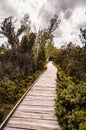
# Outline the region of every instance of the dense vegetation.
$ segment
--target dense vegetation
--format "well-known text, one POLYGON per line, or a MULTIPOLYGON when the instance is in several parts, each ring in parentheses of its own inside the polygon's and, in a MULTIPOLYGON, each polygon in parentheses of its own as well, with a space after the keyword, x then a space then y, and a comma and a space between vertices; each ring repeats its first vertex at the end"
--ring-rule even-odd
POLYGON ((57 85, 56 89, 57 93, 56 104, 56 113, 59 123, 61 127, 61 130, 84 130, 86 129, 86 32, 84 29, 84 33, 82 30, 82 41, 84 38, 84 43, 85 43, 83 47, 82 48, 78 46, 74 46, 71 42, 65 47, 59 50, 55 58, 54 57, 54 62, 60 66, 56 67, 58 68, 57 79, 57 85), (85 37, 83 37, 84 35, 85 37))
POLYGON ((72 77, 67 76, 60 68, 59 71, 60 80, 57 80, 57 85, 56 89, 57 93, 56 104, 56 114, 61 127, 61 130, 85 130, 86 126, 86 110, 85 112, 86 108, 86 82, 76 80, 72 77))
POLYGON ((48 27, 48 28, 40 30, 37 32, 32 32, 31 27, 31 23, 29 19, 29 15, 27 13, 22 20, 21 23, 21 27, 18 29, 15 28, 15 20, 13 23, 13 18, 11 17, 7 18, 2 22, 0 30, 0 34, 7 38, 8 42, 2 45, 1 44, 0 51, 0 123, 4 120, 7 115, 16 103, 24 93, 30 86, 32 83, 37 77, 44 69, 46 64, 46 53, 45 55, 46 44, 52 39, 53 35, 52 33, 56 30, 60 21, 56 15, 55 17, 50 20, 50 24, 48 27), (21 39, 20 37, 21 34, 21 39))
POLYGON ((86 48, 85 46, 81 48, 82 47, 76 46, 78 47, 75 47, 71 44, 73 43, 69 43, 67 48, 65 49, 61 49, 59 53, 58 53, 55 61, 57 64, 58 62, 60 66, 65 72, 65 73, 76 78, 76 79, 86 81, 86 67, 85 69, 86 65, 86 48))

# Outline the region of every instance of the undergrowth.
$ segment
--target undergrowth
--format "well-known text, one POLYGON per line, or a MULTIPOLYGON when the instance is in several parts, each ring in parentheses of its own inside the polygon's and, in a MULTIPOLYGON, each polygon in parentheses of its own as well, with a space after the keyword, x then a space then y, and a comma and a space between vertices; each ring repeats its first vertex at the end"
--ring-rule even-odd
POLYGON ((56 100, 56 115, 59 123, 61 127, 61 130, 86 130, 86 82, 80 81, 77 79, 73 77, 68 76, 63 72, 59 66, 58 65, 57 82, 56 91, 57 95, 56 100))

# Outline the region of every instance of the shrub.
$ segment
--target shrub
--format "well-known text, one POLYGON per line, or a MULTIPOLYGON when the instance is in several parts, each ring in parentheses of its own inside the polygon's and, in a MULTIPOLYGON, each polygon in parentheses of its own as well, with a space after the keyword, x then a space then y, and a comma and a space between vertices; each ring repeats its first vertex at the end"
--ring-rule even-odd
POLYGON ((75 80, 73 83, 72 77, 67 77, 61 69, 60 69, 59 73, 61 78, 63 77, 63 80, 62 81, 57 80, 57 85, 56 90, 57 94, 56 103, 56 115, 61 126, 61 129, 64 130, 85 130, 86 126, 85 128, 86 124, 85 125, 86 121, 86 110, 85 112, 86 106, 86 83, 82 81, 75 82, 75 80))

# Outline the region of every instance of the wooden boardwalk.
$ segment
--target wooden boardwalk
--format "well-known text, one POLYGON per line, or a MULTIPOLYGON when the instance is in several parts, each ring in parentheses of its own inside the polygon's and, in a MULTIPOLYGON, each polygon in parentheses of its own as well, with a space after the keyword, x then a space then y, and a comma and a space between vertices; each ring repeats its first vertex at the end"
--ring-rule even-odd
POLYGON ((51 61, 50 63, 49 61, 47 70, 42 74, 38 80, 31 89, 26 95, 22 101, 18 106, 9 119, 2 130, 60 130, 60 128, 57 121, 55 114, 55 99, 56 93, 55 89, 56 83, 55 78, 56 80, 56 74, 57 70, 53 65, 51 61))

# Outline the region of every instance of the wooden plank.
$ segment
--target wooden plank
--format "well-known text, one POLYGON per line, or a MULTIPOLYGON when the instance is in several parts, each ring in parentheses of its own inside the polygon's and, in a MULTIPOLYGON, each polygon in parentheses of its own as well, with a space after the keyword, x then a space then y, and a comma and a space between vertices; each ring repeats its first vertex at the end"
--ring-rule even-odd
POLYGON ((36 87, 31 90, 38 91, 47 91, 45 92, 50 91, 51 91, 55 92, 55 88, 48 88, 44 87, 46 88, 36 87))
POLYGON ((44 111, 54 110, 55 107, 53 106, 45 106, 47 107, 43 106, 37 106, 37 105, 33 107, 33 105, 31 106, 32 105, 27 106, 25 105, 21 105, 16 109, 19 110, 25 110, 23 109, 29 110, 33 110, 31 111, 35 110, 44 111))
POLYGON ((37 86, 41 86, 45 87, 43 86, 55 87, 56 83, 55 85, 55 81, 54 83, 50 82, 50 79, 49 82, 46 80, 43 82, 41 78, 41 81, 36 83, 37 86))
POLYGON ((36 88, 38 89, 34 88, 31 92, 33 91, 34 92, 35 90, 36 93, 39 92, 52 93, 54 93, 55 95, 56 91, 51 89, 50 90, 45 88, 36 88))
POLYGON ((39 106, 37 105, 48 106, 54 106, 55 104, 55 102, 53 101, 46 101, 48 100, 43 101, 39 100, 41 101, 37 100, 32 100, 34 101, 22 101, 21 105, 29 105, 27 106, 31 105, 35 105, 39 106))
POLYGON ((51 92, 55 92, 55 88, 47 88, 35 87, 34 89, 33 87, 31 91, 40 91, 51 92))
MULTIPOLYGON (((35 94, 35 98, 41 98, 41 96, 44 100, 45 97, 45 99, 52 98, 54 99, 56 97, 56 93, 55 95, 49 95, 45 94, 47 95, 35 94)), ((29 96, 30 97, 34 97, 34 94, 27 93, 29 94, 25 95, 28 97, 29 96)))
POLYGON ((45 93, 50 94, 56 94, 56 92, 55 91, 51 91, 41 90, 34 90, 34 89, 30 92, 33 93, 40 93, 40 94, 42 93, 47 94, 45 93))
POLYGON ((43 105, 39 103, 37 104, 32 104, 26 103, 28 104, 25 103, 24 105, 24 103, 20 105, 25 106, 30 107, 28 106, 33 107, 39 107, 37 106, 42 107, 53 107, 53 104, 43 104, 43 105))
POLYGON ((43 127, 43 130, 47 130, 47 127, 49 129, 50 128, 51 129, 52 127, 52 130, 55 128, 55 129, 58 128, 58 122, 57 121, 45 120, 29 119, 17 118, 15 118, 11 117, 11 119, 8 123, 7 126, 11 126, 9 127, 14 126, 21 128, 27 128, 25 129, 30 128, 28 129, 33 128, 34 129, 41 130, 43 127))
POLYGON ((55 89, 55 85, 46 84, 44 85, 40 83, 39 85, 37 81, 37 84, 34 85, 34 87, 39 86, 41 86, 41 88, 48 88, 55 89))
MULTIPOLYGON (((35 99, 40 100, 41 100, 45 99, 49 101, 50 100, 55 100, 55 97, 47 96, 42 96, 44 95, 40 96, 37 96, 36 94, 35 99)), ((29 94, 25 96, 25 100, 29 100, 29 99, 33 100, 34 99, 34 95, 29 95, 29 94)))
POLYGON ((26 95, 34 95, 34 97, 37 96, 47 96, 45 97, 49 96, 47 97, 51 96, 49 97, 55 97, 55 95, 53 94, 41 93, 42 94, 38 93, 29 93, 26 95))
MULTIPOLYGON (((52 128, 47 127, 46 129, 46 126, 41 127, 37 126, 34 126, 25 124, 25 128, 23 124, 22 128, 20 128, 19 124, 15 126, 15 123, 14 126, 12 126, 4 127, 7 129, 2 129, 5 130, 60 130, 59 126, 56 126, 56 129, 55 126, 52 128), (9 129, 6 128, 10 127, 9 129)), ((21 125, 21 124, 20 123, 20 125, 21 125)))
POLYGON ((38 105, 43 106, 54 106, 55 104, 55 102, 53 101, 48 101, 50 102, 46 101, 40 101, 38 100, 36 101, 22 101, 21 105, 27 105, 28 103, 28 107, 30 105, 35 105, 40 106, 38 105), (36 102, 38 101, 39 101, 40 102, 36 102))
POLYGON ((35 85, 40 86, 38 85, 45 87, 55 88, 55 84, 48 83, 44 82, 46 83, 38 83, 35 85), (43 86, 43 84, 44 84, 44 85, 43 86))
POLYGON ((40 113, 32 113, 30 112, 26 113, 21 111, 17 111, 11 116, 13 117, 20 118, 18 117, 23 118, 36 119, 49 120, 57 120, 57 119, 54 114, 55 113, 42 113, 44 114, 40 113))
POLYGON ((18 107, 17 111, 22 111, 28 113, 29 112, 34 113, 32 112, 38 113, 42 113, 40 114, 45 113, 55 113, 55 111, 53 107, 45 107, 47 108, 40 106, 42 107, 38 106, 33 107, 29 106, 31 107, 21 106, 19 107, 18 107))
POLYGON ((30 123, 37 124, 38 126, 42 126, 45 125, 43 126, 51 125, 49 126, 53 125, 51 126, 56 125, 58 125, 57 121, 47 120, 36 119, 22 118, 17 118, 11 117, 11 119, 8 123, 8 125, 12 123, 16 123, 17 125, 17 123, 26 124, 32 124, 30 123))
POLYGON ((48 102, 53 101, 55 102, 55 99, 54 98, 50 98, 46 99, 45 97, 44 100, 42 96, 42 98, 40 97, 34 99, 34 97, 29 98, 25 97, 23 101, 32 101, 36 100, 40 102, 41 100, 45 101, 48 100, 48 102))
MULTIPOLYGON (((5 127, 3 130, 21 130, 21 128, 17 128, 15 127, 13 128, 13 127, 5 127)), ((26 130, 26 129, 22 129, 22 130, 26 130)), ((28 130, 31 130, 31 129, 28 129, 28 130)), ((34 129, 34 130, 36 130, 34 129)), ((33 130, 33 129, 32 129, 33 130)))
POLYGON ((45 109, 52 109, 50 108, 55 109, 55 105, 51 106, 38 105, 27 105, 21 104, 21 106, 20 104, 16 110, 21 109, 19 108, 24 108, 33 109, 34 110, 36 108, 41 109, 47 108, 45 109), (35 107, 35 108, 34 108, 34 107, 35 107))

